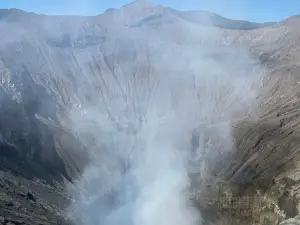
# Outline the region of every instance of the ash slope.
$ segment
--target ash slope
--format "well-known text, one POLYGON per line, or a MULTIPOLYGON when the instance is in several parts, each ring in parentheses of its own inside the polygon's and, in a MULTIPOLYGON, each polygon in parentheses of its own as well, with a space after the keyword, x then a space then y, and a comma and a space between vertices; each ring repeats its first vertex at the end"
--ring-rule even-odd
MULTIPOLYGON (((294 110, 298 107, 297 99, 299 66, 299 52, 295 50, 300 47, 299 31, 300 17, 294 16, 278 23, 257 24, 243 21, 233 21, 211 13, 199 11, 189 12, 182 12, 152 4, 145 1, 137 1, 118 9, 112 9, 98 16, 91 17, 71 16, 53 16, 39 15, 14 9, 0 9, 0 70, 1 78, 0 91, 1 101, 0 140, 1 144, 0 159, 1 169, 23 179, 39 178, 53 184, 57 181, 62 182, 65 178, 70 181, 78 175, 86 163, 85 159, 77 157, 84 149, 68 129, 67 110, 98 104, 100 100, 94 97, 99 96, 103 87, 102 77, 111 77, 119 67, 125 77, 130 73, 149 75, 151 68, 157 75, 178 73, 194 73, 195 68, 189 66, 196 56, 190 50, 203 51, 203 46, 207 45, 218 46, 203 52, 213 58, 223 58, 228 46, 239 46, 254 58, 256 63, 265 65, 269 79, 266 85, 270 88, 270 96, 275 94, 281 95, 288 88, 284 98, 274 100, 265 107, 266 113, 294 110), (291 103, 290 98, 297 98, 291 103)), ((15 195, 11 194, 15 200, 8 201, 19 201, 15 195)), ((294 123, 291 119, 284 123, 294 123)), ((279 127, 275 126, 273 130, 278 131, 279 127)), ((51 209, 49 214, 57 212, 51 209)), ((8 216, 15 216, 13 211, 8 216)), ((277 171, 275 176, 282 171, 277 171)))

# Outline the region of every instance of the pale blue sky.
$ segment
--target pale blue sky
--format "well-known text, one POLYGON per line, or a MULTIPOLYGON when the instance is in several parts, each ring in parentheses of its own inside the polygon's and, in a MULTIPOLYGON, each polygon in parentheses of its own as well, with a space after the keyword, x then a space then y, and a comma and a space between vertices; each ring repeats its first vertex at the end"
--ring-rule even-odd
MULTIPOLYGON (((229 18, 263 22, 268 21, 278 21, 286 18, 292 15, 300 14, 300 0, 151 0, 151 2, 158 4, 172 7, 176 9, 185 10, 197 10, 195 9, 208 10, 217 13, 229 18)), ((128 0, 0 0, 0 8, 16 8, 38 13, 51 14, 68 14, 91 15, 96 15, 101 13, 108 8, 115 7, 119 7, 132 1, 128 0)))

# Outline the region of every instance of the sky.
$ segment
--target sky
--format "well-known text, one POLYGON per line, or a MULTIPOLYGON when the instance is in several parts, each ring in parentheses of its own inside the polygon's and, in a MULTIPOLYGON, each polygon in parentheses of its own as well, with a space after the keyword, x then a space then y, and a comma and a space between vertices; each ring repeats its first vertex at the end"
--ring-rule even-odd
MULTIPOLYGON (((170 7, 181 10, 206 10, 217 13, 231 19, 240 19, 258 22, 279 21, 293 15, 300 14, 300 0, 150 0, 150 2, 161 5, 170 7)), ((0 0, 0 8, 16 8, 32 12, 55 15, 58 14, 97 15, 102 13, 109 8, 117 8, 132 1, 129 0, 0 0)))

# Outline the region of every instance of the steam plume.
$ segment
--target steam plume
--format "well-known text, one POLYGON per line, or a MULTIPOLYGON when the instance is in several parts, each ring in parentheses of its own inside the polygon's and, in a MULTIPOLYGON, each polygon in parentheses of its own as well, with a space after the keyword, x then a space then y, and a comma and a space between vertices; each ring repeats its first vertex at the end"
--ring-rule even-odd
MULTIPOLYGON (((201 223, 201 214, 188 204, 189 192, 191 185, 190 175, 195 168, 191 168, 191 161, 196 162, 196 169, 200 170, 199 180, 203 181, 208 179, 206 171, 215 158, 219 157, 226 151, 230 151, 232 146, 231 133, 231 121, 235 116, 245 117, 252 113, 258 89, 259 74, 254 70, 253 61, 246 52, 239 49, 225 48, 222 58, 216 58, 212 53, 220 53, 220 49, 213 41, 209 45, 193 46, 183 45, 168 49, 166 44, 163 54, 159 55, 152 52, 151 59, 134 62, 139 68, 145 67, 150 70, 129 69, 123 64, 114 64, 111 70, 102 69, 100 94, 94 97, 94 104, 73 108, 70 113, 73 124, 72 130, 85 146, 90 157, 90 162, 72 188, 75 200, 69 210, 69 215, 79 224, 124 225, 192 225, 201 223), (191 140, 196 131, 197 144, 193 147, 191 140), (165 55, 171 62, 163 61, 165 55), (176 50, 180 54, 173 54, 176 50)), ((206 33, 203 37, 207 43, 210 36, 206 33)), ((104 68, 109 66, 103 55, 104 68)), ((201 189, 201 185, 195 188, 201 189)))

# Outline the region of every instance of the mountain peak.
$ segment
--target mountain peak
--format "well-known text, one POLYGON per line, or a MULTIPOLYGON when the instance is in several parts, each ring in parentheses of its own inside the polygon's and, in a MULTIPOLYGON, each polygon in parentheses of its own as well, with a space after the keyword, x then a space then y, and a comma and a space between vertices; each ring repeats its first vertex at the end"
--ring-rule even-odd
POLYGON ((157 5, 151 3, 146 0, 135 0, 128 4, 121 7, 119 11, 122 21, 127 25, 135 23, 145 18, 152 16, 161 12, 163 8, 161 6, 157 5))
POLYGON ((127 4, 122 7, 123 8, 134 8, 138 9, 145 8, 151 8, 156 6, 156 5, 146 0, 134 0, 136 1, 132 1, 132 2, 127 4))

